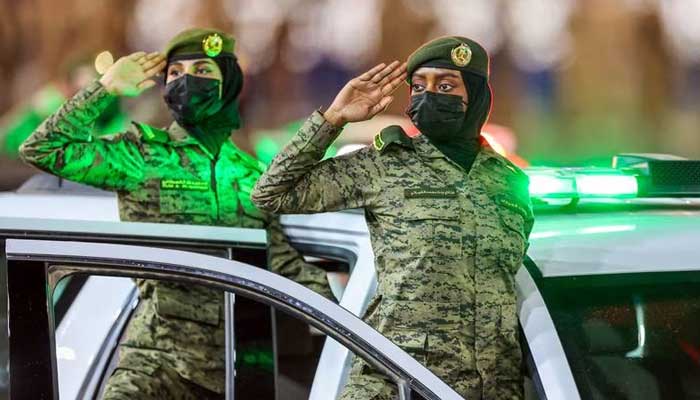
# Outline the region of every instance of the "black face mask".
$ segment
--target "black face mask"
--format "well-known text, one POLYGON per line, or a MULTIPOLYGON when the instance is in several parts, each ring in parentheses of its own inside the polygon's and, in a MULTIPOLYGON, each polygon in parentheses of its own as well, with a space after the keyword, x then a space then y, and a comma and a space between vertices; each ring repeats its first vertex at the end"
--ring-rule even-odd
POLYGON ((408 115, 419 130, 429 139, 436 142, 445 142, 453 139, 458 135, 462 133, 466 113, 462 97, 457 95, 441 94, 427 91, 420 94, 411 96, 409 108, 407 110, 408 115))
POLYGON ((176 121, 184 126, 192 126, 200 123, 218 112, 222 108, 222 103, 219 96, 220 92, 220 81, 215 79, 197 77, 187 74, 186 75, 171 82, 166 85, 164 99, 169 108, 171 113, 176 121))

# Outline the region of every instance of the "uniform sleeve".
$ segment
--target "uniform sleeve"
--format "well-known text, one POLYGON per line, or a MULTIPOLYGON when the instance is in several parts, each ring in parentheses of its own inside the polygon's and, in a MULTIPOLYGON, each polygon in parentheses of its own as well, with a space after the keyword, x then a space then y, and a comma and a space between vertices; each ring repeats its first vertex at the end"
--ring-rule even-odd
POLYGON ((527 239, 529 240, 529 237, 532 231, 534 224, 534 217, 531 203, 528 204, 530 211, 528 217, 526 217, 524 222, 525 226, 525 234, 527 239))
POLYGON ((526 176, 525 187, 525 192, 524 196, 525 202, 525 206, 527 213, 524 219, 524 230, 526 241, 525 246, 526 252, 530 245, 529 238, 531 233, 534 226, 535 219, 534 218, 534 213, 531 199, 529 195, 529 180, 526 176))
POLYGON ((74 181, 109 190, 129 190, 138 186, 143 180, 144 161, 135 131, 97 138, 93 136, 94 123, 113 98, 99 82, 94 82, 61 106, 59 110, 44 121, 20 147, 20 156, 24 161, 52 174, 74 181))
POLYGON ((268 232, 270 245, 269 249, 270 267, 272 271, 296 282, 318 293, 331 300, 335 301, 325 270, 306 262, 303 257, 296 249, 292 247, 283 231, 278 216, 270 217, 270 222, 268 226, 268 232))
POLYGON ((373 183, 382 173, 376 151, 368 147, 355 152, 321 161, 327 149, 340 133, 340 130, 325 120, 319 112, 315 112, 303 125, 288 145, 274 159, 266 172, 259 180, 252 194, 252 200, 259 208, 275 214, 290 213, 312 213, 364 207, 371 205, 377 194, 377 189, 373 183))

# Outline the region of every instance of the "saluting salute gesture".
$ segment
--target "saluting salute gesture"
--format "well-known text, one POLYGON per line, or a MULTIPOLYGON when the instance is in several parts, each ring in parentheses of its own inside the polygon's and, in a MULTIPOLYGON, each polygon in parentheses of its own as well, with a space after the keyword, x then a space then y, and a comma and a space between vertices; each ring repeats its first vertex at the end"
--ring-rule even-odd
POLYGON ((335 126, 340 127, 349 122, 356 122, 368 120, 384 110, 393 100, 392 94, 406 78, 406 64, 395 61, 388 65, 382 63, 348 82, 340 91, 329 108, 324 114, 324 118, 335 126))
MULTIPOLYGON (((381 64, 352 80, 343 88, 323 116, 314 111, 288 145, 274 159, 250 196, 259 209, 286 214, 310 214, 362 208, 369 226, 377 279, 381 282, 362 319, 428 368, 456 391, 439 398, 492 399, 524 400, 516 294, 512 281, 523 260, 534 221, 526 175, 480 139, 492 106, 488 52, 472 39, 449 35, 426 43, 409 56, 406 64, 381 64), (403 79, 412 85, 408 115, 422 134, 410 138, 400 125, 392 125, 377 132, 372 145, 335 157, 325 158, 326 151, 341 132, 339 128, 346 122, 367 120, 385 109, 403 79)), ((397 399, 398 392, 391 379, 356 356, 344 390, 336 398, 340 400, 375 399, 397 399)))
POLYGON ((166 62, 165 55, 159 52, 148 53, 142 52, 137 52, 121 58, 115 63, 108 67, 100 79, 100 82, 110 94, 122 96, 134 97, 139 95, 148 88, 155 86, 156 82, 152 78, 159 74, 166 66, 166 62))

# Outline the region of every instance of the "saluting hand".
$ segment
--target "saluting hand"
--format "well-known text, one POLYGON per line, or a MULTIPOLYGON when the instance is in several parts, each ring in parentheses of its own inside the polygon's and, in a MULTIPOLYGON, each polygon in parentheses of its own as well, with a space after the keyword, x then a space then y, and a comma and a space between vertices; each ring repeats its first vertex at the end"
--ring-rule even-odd
POLYGON ((345 123, 368 120, 384 110, 394 100, 391 95, 406 77, 406 64, 395 61, 388 65, 383 63, 378 65, 361 75, 351 80, 342 88, 329 108, 324 114, 324 118, 329 122, 338 127, 342 127, 345 123))
POLYGON ((137 96, 147 89, 156 85, 156 82, 152 78, 159 74, 166 66, 166 60, 164 55, 158 52, 148 54, 144 52, 138 52, 121 58, 107 69, 104 74, 100 79, 100 83, 105 87, 108 92, 115 95, 132 97, 137 96))

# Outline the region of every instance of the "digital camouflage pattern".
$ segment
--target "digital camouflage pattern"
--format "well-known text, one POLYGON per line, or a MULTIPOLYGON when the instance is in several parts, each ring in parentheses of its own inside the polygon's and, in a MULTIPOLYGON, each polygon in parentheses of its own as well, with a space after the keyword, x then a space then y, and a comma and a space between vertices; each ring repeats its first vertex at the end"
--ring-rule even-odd
MULTIPOLYGON (((533 222, 526 175, 484 143, 469 173, 450 161, 422 136, 408 140, 381 134, 374 147, 319 162, 328 146, 341 133, 316 111, 258 181, 251 198, 260 208, 277 213, 311 213, 364 207, 376 261, 378 291, 365 314, 364 320, 405 350, 468 399, 522 399, 521 354, 518 339, 514 275, 523 258, 533 222)), ((395 387, 361 360, 356 359, 342 399, 395 399, 395 387)))
MULTIPOLYGON (((44 120, 59 109, 66 99, 60 91, 53 85, 47 85, 34 95, 38 99, 13 112, 3 115, 0 119, 0 154, 13 158, 17 158, 21 144, 29 137, 44 120)), ((128 123, 125 116, 121 111, 119 101, 114 101, 108 107, 109 112, 103 115, 96 121, 95 130, 97 134, 108 134, 122 131, 128 123)))
POLYGON ((157 400, 168 399, 191 400, 220 400, 223 396, 218 393, 208 390, 185 379, 174 369, 162 362, 162 351, 120 347, 120 368, 116 369, 110 380, 102 399, 142 399, 157 400), (123 368, 122 365, 133 366, 138 366, 138 368, 123 368))
MULTIPOLYGON (((212 225, 251 228, 268 228, 270 264, 271 270, 296 281, 332 299, 324 270, 307 263, 287 242, 278 219, 260 211, 250 202, 250 192, 262 172, 261 164, 240 150, 229 140, 222 147, 218 158, 212 155, 176 123, 166 130, 160 130, 141 124, 134 124, 127 132, 96 138, 90 133, 94 122, 113 97, 96 81, 80 92, 44 122, 22 146, 21 155, 24 160, 43 170, 70 180, 118 192, 120 219, 128 221, 212 225)), ((125 377, 154 376, 153 364, 170 374, 174 371, 181 377, 216 393, 223 393, 225 362, 222 292, 190 285, 137 279, 141 300, 139 311, 130 323, 125 340, 120 347, 120 362, 113 383, 123 382, 125 377), (129 370, 135 373, 130 375, 120 370, 129 370)))

